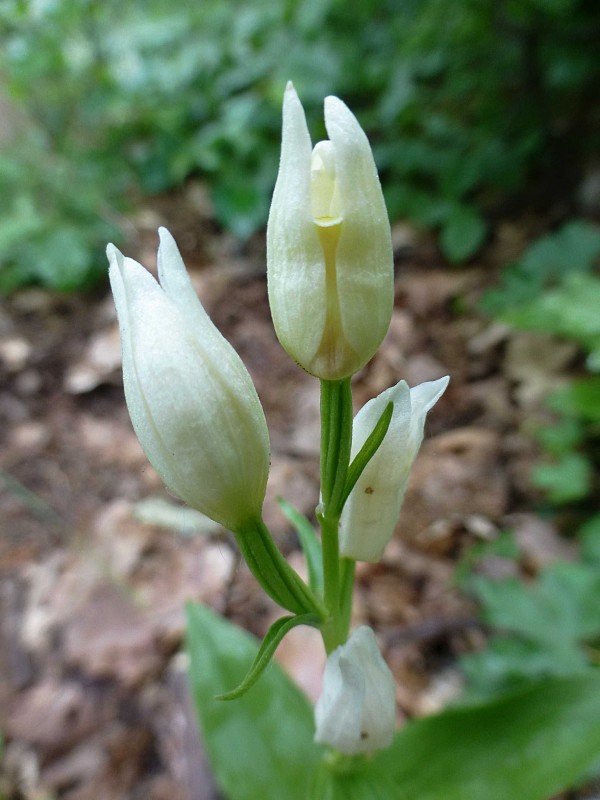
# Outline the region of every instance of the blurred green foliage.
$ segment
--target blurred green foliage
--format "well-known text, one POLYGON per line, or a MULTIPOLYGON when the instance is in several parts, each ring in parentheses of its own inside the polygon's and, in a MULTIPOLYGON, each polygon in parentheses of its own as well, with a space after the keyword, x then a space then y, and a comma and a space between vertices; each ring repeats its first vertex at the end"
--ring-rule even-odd
POLYGON ((482 619, 493 633, 483 650, 463 656, 461 662, 467 681, 467 699, 489 697, 517 686, 534 678, 575 674, 600 663, 600 517, 581 530, 582 551, 580 558, 573 562, 559 561, 541 571, 529 585, 516 578, 494 579, 478 573, 477 564, 485 557, 519 558, 519 551, 511 536, 505 534, 495 542, 471 550, 459 566, 458 577, 461 588, 476 598, 481 608, 482 619))
POLYGON ((600 463, 600 374, 600 324, 600 277, 596 269, 600 258, 600 230, 592 224, 573 220, 557 231, 538 240, 529 247, 518 262, 505 269, 500 285, 484 294, 481 305, 484 311, 517 328, 541 332, 574 341, 586 355, 585 365, 588 374, 569 380, 566 386, 552 392, 544 401, 552 420, 539 426, 537 437, 547 457, 537 466, 532 475, 534 483, 543 490, 552 505, 561 506, 587 500, 587 513, 599 513, 597 485, 600 463))
POLYGON ((527 584, 515 578, 495 580, 478 573, 477 562, 488 556, 516 559, 521 554, 510 535, 471 550, 458 568, 458 584, 477 599, 492 634, 485 648, 462 659, 470 696, 484 697, 540 676, 572 674, 600 664, 600 505, 598 501, 598 480, 600 461, 600 279, 597 268, 600 258, 600 229, 577 219, 528 246, 519 261, 505 268, 499 285, 485 293, 480 306, 487 313, 519 329, 536 331, 574 342, 581 353, 574 359, 572 375, 545 399, 545 421, 537 426, 536 436, 543 450, 543 460, 533 469, 532 480, 545 493, 547 514, 561 513, 580 546, 580 556, 575 562, 559 562, 541 571, 535 580, 527 584))
POLYGON ((84 0, 4 0, 0 7, 0 76, 11 98, 19 104, 18 141, 4 150, 0 164, 0 196, 5 198, 0 223, 1 286, 6 289, 33 279, 63 289, 86 283, 103 264, 100 247, 107 237, 118 238, 119 214, 135 196, 167 190, 195 174, 208 179, 218 219, 239 237, 245 238, 264 223, 277 167, 281 95, 286 79, 293 79, 306 106, 315 136, 322 135, 321 104, 325 94, 339 94, 353 108, 372 138, 392 217, 407 216, 440 232, 440 244, 449 258, 459 262, 474 253, 486 235, 485 213, 502 197, 523 187, 534 169, 552 172, 566 152, 573 163, 593 146, 592 98, 600 73, 596 47, 600 20, 600 7, 591 0, 408 0, 365 0, 351 9, 341 0, 205 0, 201 3, 173 5, 165 0, 104 1, 84 0))

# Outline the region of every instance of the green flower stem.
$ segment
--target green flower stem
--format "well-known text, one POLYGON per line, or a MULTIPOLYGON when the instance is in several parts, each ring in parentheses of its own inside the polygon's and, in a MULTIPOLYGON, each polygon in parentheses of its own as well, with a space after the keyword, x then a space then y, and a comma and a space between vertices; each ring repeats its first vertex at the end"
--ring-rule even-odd
POLYGON ((341 561, 341 576, 340 599, 340 633, 343 637, 344 642, 347 640, 351 623, 352 607, 356 562, 351 559, 343 558, 341 561))
POLYGON ((313 613, 323 620, 329 615, 321 600, 309 588, 286 560, 278 549, 268 529, 262 519, 255 519, 240 527, 234 534, 242 556, 256 579, 268 595, 284 608, 299 614, 313 613))
POLYGON ((324 598, 329 618, 321 628, 327 654, 346 641, 348 625, 345 620, 348 615, 344 608, 347 603, 348 590, 345 586, 343 601, 341 591, 339 544, 339 519, 350 459, 352 431, 352 402, 350 378, 339 381, 321 381, 321 485, 322 503, 318 512, 318 519, 321 527, 324 582, 324 598))
POLYGON ((339 381, 321 381, 321 486, 324 514, 328 516, 327 511, 338 508, 343 493, 350 460, 352 433, 352 400, 350 378, 339 381))
POLYGON ((321 528, 324 576, 324 595, 325 605, 328 611, 328 619, 321 629, 327 653, 331 652, 345 640, 340 640, 339 623, 339 601, 340 581, 338 527, 339 523, 338 519, 331 520, 319 515, 319 520, 321 528))

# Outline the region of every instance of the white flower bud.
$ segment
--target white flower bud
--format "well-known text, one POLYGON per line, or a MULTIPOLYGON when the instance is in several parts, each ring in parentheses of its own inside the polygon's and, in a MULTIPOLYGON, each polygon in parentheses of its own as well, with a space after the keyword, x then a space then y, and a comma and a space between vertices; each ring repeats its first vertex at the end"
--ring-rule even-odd
POLYGON ((325 123, 330 139, 312 146, 302 106, 291 82, 284 94, 281 160, 267 227, 267 259, 269 298, 275 328, 282 346, 305 370, 322 379, 338 380, 355 373, 374 355, 388 329, 393 303, 393 257, 389 221, 370 145, 357 120, 344 103, 334 96, 325 98, 325 123))
POLYGON ((174 240, 166 229, 161 228, 158 261, 160 285, 142 265, 122 255, 113 245, 109 245, 110 278, 121 331, 125 396, 134 429, 149 459, 167 486, 189 505, 233 531, 250 520, 259 519, 264 498, 269 466, 269 440, 264 414, 251 378, 236 352, 217 330, 197 298, 174 240))
POLYGON ((402 381, 368 402, 355 417, 353 424, 352 457, 359 451, 389 402, 393 402, 393 414, 388 430, 378 450, 368 463, 349 496, 343 510, 340 522, 340 552, 343 557, 374 563, 380 559, 384 549, 394 533, 411 468, 422 442, 426 415, 445 391, 450 378, 445 377, 436 381, 424 383, 411 389, 402 381))
POLYGON ((346 643, 332 652, 326 662, 322 692, 315 706, 316 741, 329 746, 342 753, 350 755, 369 752, 387 747, 392 743, 395 726, 395 686, 394 679, 379 650, 372 629, 362 625, 353 632, 346 643))

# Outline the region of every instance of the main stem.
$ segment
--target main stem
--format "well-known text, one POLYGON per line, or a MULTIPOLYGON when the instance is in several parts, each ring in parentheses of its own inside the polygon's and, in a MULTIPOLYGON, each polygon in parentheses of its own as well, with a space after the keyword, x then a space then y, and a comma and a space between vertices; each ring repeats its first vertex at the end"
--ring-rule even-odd
POLYGON ((324 598, 329 618, 321 629, 327 654, 346 641, 349 624, 348 602, 351 602, 351 588, 348 596, 348 573, 346 569, 341 570, 339 547, 339 521, 343 494, 349 465, 352 433, 352 402, 350 378, 339 381, 321 381, 321 483, 322 503, 318 516, 321 528, 324 578, 324 598))

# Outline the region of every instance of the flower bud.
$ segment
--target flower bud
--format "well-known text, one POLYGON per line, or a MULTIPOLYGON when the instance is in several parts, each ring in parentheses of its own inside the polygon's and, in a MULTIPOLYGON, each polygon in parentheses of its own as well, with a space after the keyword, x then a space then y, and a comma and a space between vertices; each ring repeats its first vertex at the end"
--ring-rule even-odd
POLYGON ((284 94, 281 160, 267 227, 267 261, 269 298, 274 325, 281 344, 304 369, 321 379, 338 380, 356 373, 374 354, 388 330, 393 304, 393 257, 389 221, 370 145, 357 120, 344 103, 334 96, 325 98, 325 124, 330 138, 312 147, 302 105, 290 82, 284 94))
POLYGON ((322 692, 315 706, 316 741, 329 746, 342 753, 350 755, 369 752, 387 747, 392 743, 395 726, 395 681, 380 653, 372 629, 363 625, 353 632, 346 643, 332 652, 326 662, 322 692))
POLYGON ((368 402, 358 413, 353 421, 352 458, 359 451, 389 402, 393 402, 392 419, 381 445, 366 466, 346 501, 340 520, 340 552, 343 557, 374 563, 380 559, 384 549, 394 533, 411 468, 422 442, 426 415, 445 391, 450 378, 445 377, 436 381, 424 383, 411 389, 402 381, 368 402))
POLYGON ((146 454, 166 485, 188 504, 234 532, 250 520, 259 519, 264 498, 269 467, 269 440, 264 414, 253 383, 240 358, 210 320, 195 293, 174 240, 166 229, 161 228, 158 267, 160 285, 142 265, 122 255, 112 244, 108 246, 109 272, 121 333, 125 395, 133 426, 146 454))

